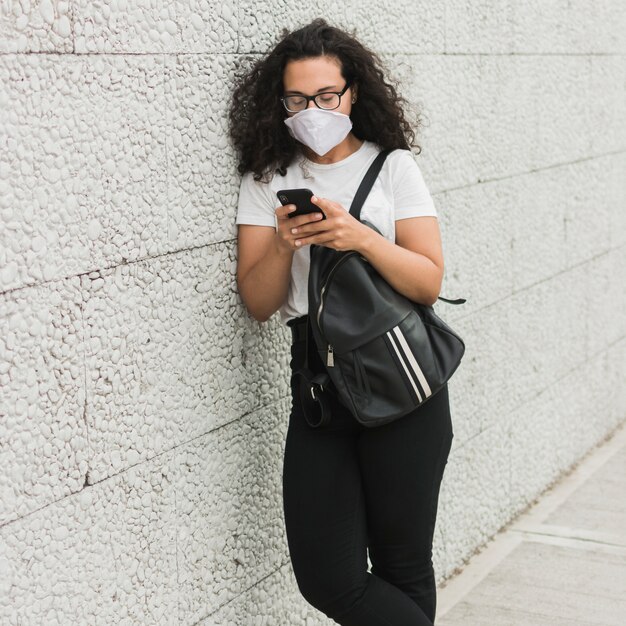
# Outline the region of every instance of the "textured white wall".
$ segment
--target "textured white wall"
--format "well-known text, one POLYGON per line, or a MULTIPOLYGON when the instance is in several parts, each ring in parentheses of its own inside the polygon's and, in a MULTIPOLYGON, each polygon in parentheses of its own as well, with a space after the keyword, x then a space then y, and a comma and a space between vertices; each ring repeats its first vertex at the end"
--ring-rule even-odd
POLYGON ((283 25, 292 28, 319 14, 350 28, 386 58, 410 99, 420 102, 429 125, 422 131, 420 164, 439 210, 447 265, 442 296, 469 298, 461 308, 440 301, 436 309, 467 341, 466 359, 450 383, 455 439, 442 486, 433 560, 440 579, 448 574, 626 417, 626 5, 621 1, 411 0, 383 3, 370 0, 282 2, 1 0, 0 15, 0 624, 123 624, 284 625, 328 623, 299 596, 292 574, 283 529, 281 489, 282 453, 290 403, 288 385, 288 336, 276 317, 262 325, 246 314, 235 288, 235 206, 239 180, 226 135, 225 114, 231 82, 240 54, 264 51, 283 25))

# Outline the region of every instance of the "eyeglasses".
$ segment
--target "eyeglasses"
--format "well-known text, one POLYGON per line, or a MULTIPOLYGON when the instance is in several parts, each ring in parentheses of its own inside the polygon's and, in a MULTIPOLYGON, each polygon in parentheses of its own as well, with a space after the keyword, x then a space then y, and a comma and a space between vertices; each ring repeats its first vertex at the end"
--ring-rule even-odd
POLYGON ((295 95, 285 96, 280 98, 287 111, 292 112, 298 112, 308 108, 309 101, 313 101, 318 108, 330 110, 338 108, 341 102, 341 97, 352 84, 348 81, 341 92, 322 92, 313 96, 299 95, 295 95))

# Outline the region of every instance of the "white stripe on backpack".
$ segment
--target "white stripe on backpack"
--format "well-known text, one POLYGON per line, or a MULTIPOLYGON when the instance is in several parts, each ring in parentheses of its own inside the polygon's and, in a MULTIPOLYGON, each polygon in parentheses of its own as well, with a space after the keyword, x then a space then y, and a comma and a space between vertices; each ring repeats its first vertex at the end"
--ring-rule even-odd
POLYGON ((390 339, 413 387, 417 396, 419 402, 423 401, 415 384, 414 378, 416 378, 424 392, 426 397, 430 396, 432 392, 424 374, 416 360, 399 326, 397 326, 386 333, 390 339))

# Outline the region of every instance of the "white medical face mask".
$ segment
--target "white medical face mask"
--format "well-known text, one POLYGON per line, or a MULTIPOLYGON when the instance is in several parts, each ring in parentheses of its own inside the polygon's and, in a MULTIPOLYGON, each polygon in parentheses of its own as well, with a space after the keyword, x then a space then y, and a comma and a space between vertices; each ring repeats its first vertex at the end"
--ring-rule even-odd
POLYGON ((317 108, 307 108, 284 120, 292 136, 299 141, 307 146, 317 154, 323 156, 342 141, 348 134, 352 127, 352 122, 349 116, 335 111, 322 109, 317 108))

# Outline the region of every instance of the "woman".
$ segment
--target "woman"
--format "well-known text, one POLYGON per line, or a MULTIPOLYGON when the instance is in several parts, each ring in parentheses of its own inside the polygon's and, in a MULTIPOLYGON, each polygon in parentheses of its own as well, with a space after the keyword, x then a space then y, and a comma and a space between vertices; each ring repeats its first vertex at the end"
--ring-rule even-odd
MULTIPOLYGON (((415 626, 435 623, 436 591, 431 555, 440 484, 453 438, 447 385, 412 414, 380 427, 364 428, 336 398, 331 398, 332 418, 330 424, 312 429, 305 420, 293 373, 303 365, 307 329, 309 248, 312 243, 340 250, 359 250, 392 286, 414 301, 433 305, 440 291, 444 265, 436 210, 410 149, 415 137, 401 106, 404 101, 385 78, 380 58, 350 35, 320 19, 283 37, 281 41, 238 80, 230 109, 230 132, 243 176, 238 203, 238 289, 247 308, 256 321, 265 321, 277 311, 292 330, 291 365, 292 404, 283 460, 283 500, 287 540, 295 578, 305 600, 339 624, 358 626, 415 626), (360 180, 378 152, 393 147, 360 215, 381 229, 382 236, 350 215, 348 209, 360 180), (295 205, 281 206, 276 194, 279 189, 312 188, 317 213, 290 217, 295 205), (368 552, 372 567, 368 573, 368 552)), ((310 369, 322 372, 324 365, 314 349, 310 369)))

